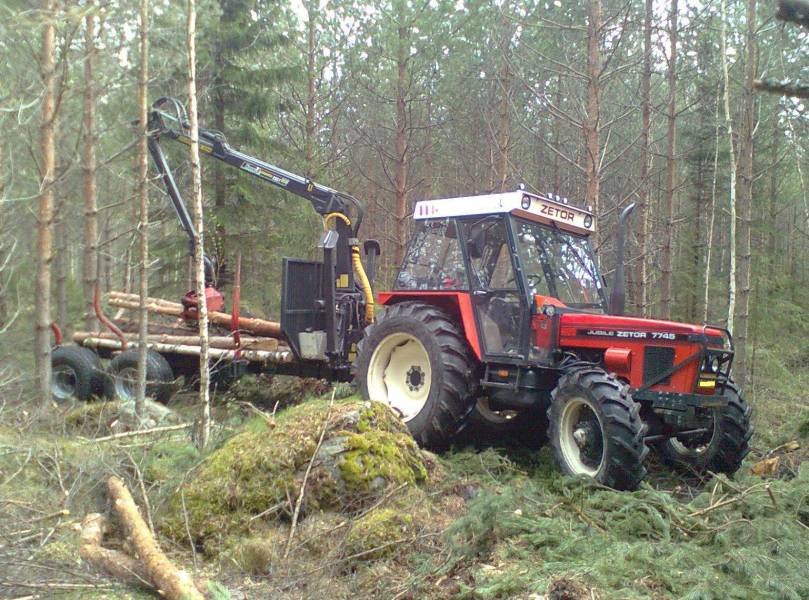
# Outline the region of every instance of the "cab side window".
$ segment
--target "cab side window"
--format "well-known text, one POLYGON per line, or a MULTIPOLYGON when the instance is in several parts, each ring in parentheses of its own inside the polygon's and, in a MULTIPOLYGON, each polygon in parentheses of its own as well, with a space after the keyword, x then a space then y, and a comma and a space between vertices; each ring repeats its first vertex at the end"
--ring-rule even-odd
POLYGON ((472 286, 478 289, 516 289, 516 280, 513 269, 506 235, 505 222, 501 216, 491 216, 484 218, 466 221, 463 225, 465 239, 470 262, 472 286))
POLYGON ((406 253, 403 264, 394 286, 397 290, 459 290, 468 288, 466 273, 455 221, 451 219, 429 221, 419 221, 406 253))

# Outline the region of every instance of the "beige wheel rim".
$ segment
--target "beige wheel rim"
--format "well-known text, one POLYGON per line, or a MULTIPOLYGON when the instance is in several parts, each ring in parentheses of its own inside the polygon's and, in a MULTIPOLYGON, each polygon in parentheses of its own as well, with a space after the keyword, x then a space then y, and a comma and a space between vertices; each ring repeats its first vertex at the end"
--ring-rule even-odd
POLYGON ((560 421, 559 434, 560 450, 567 465, 573 474, 595 477, 601 468, 604 461, 605 449, 601 423, 597 412, 591 402, 585 398, 575 397, 568 401, 564 406, 560 421))
POLYGON ((432 372, 429 357, 422 343, 410 333, 399 332, 388 335, 375 348, 369 363, 367 378, 367 386, 370 399, 388 404, 405 422, 410 421, 421 412, 426 404, 430 392, 432 372))

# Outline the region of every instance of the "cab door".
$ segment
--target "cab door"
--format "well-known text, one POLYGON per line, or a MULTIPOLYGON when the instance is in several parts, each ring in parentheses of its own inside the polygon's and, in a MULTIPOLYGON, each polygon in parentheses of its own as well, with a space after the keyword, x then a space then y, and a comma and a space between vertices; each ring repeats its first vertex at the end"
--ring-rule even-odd
POLYGON ((490 215, 461 220, 465 251, 469 267, 468 271, 472 303, 480 336, 483 353, 488 359, 525 359, 528 341, 527 330, 528 305, 525 296, 520 289, 520 279, 517 274, 511 236, 504 215, 490 215))

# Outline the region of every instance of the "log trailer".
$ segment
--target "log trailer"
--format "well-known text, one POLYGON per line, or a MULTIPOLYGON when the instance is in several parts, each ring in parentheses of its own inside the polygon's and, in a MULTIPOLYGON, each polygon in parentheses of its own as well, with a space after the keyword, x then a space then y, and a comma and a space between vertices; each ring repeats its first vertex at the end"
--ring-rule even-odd
MULTIPOLYGON (((558 197, 517 190, 512 192, 419 201, 414 208, 415 228, 392 290, 376 294, 380 314, 374 315, 373 278, 379 243, 358 241, 363 208, 358 200, 230 148, 222 133, 200 128, 200 151, 266 182, 308 199, 327 225, 320 242, 322 261, 284 259, 281 316, 278 332, 282 354, 249 361, 249 370, 319 376, 342 381, 354 380, 362 397, 386 403, 401 417, 421 446, 446 447, 464 429, 496 436, 518 436, 536 446, 549 442, 563 473, 587 476, 616 489, 635 489, 645 475, 648 450, 653 448, 667 465, 695 472, 735 473, 749 450, 751 410, 731 376, 733 341, 729 331, 721 327, 624 316, 623 241, 632 205, 621 213, 616 241, 617 269, 610 300, 589 240, 596 227, 595 215, 558 197)), ((194 240, 193 226, 159 143, 162 138, 191 143, 181 104, 165 97, 157 102, 151 114, 149 148, 185 232, 194 240), (173 105, 174 115, 161 110, 173 105)), ((88 362, 99 361, 87 342, 104 338, 92 334, 63 349, 87 354, 88 362)), ((193 293, 175 311, 187 320, 195 318, 193 293)), ((222 309, 223 300, 211 282, 208 298, 215 311, 222 309)), ((172 367, 179 362, 169 349, 153 353, 172 367)), ((74 391, 94 387, 73 370, 74 391)), ((122 346, 95 344, 94 349, 116 354, 122 346)), ((66 376, 55 362, 55 382, 66 376)), ((238 345, 231 356, 238 360, 238 345)))

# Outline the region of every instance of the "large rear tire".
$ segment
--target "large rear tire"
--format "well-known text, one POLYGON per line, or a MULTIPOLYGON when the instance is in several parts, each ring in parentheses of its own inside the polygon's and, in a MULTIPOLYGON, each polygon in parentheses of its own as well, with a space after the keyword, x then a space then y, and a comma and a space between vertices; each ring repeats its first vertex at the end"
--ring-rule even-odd
POLYGON ((476 363, 459 328, 446 313, 429 304, 417 302, 403 302, 389 307, 377 323, 368 327, 359 345, 355 372, 358 385, 362 397, 388 404, 405 422, 413 436, 420 445, 433 448, 445 446, 462 424, 474 405, 478 380, 476 363))
POLYGON ((64 402, 72 398, 82 401, 88 401, 95 397, 103 396, 105 384, 105 374, 97 354, 89 348, 73 345, 55 347, 51 355, 52 373, 51 384, 52 398, 58 402, 64 402))
POLYGON ((731 381, 725 387, 725 396, 730 400, 727 407, 713 409, 713 429, 709 435, 702 439, 696 438, 681 441, 675 438, 671 438, 660 444, 657 448, 659 454, 664 463, 678 470, 700 474, 709 471, 732 475, 737 471, 750 450, 749 442, 754 430, 750 420, 752 409, 744 400, 738 387, 731 381))
POLYGON ((628 386, 600 368, 585 367, 571 370, 561 377, 552 395, 552 402, 548 412, 550 441, 560 468, 566 475, 586 475, 602 484, 618 490, 636 489, 647 473, 644 463, 648 450, 644 442, 647 426, 640 417, 640 405, 631 399, 628 386))
MULTIPOLYGON (((138 349, 134 348, 125 351, 116 356, 110 363, 107 395, 125 402, 134 401, 136 397, 137 383, 138 349)), ((171 398, 175 391, 173 384, 173 372, 167 360, 160 354, 151 349, 147 351, 146 362, 146 396, 164 404, 171 398)))

